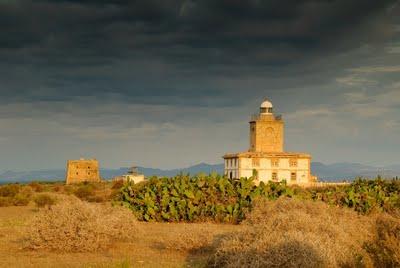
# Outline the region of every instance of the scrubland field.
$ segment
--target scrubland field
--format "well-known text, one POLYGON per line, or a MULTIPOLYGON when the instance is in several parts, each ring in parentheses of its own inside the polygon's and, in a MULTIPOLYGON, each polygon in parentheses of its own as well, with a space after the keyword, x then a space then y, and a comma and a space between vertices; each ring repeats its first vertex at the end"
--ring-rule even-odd
POLYGON ((255 186, 252 180, 243 179, 233 181, 216 175, 192 177, 181 175, 173 178, 153 178, 146 182, 135 184, 116 182, 104 182, 96 184, 65 185, 61 183, 33 183, 26 185, 11 184, 0 186, 0 267, 7 267, 400 267, 400 180, 357 180, 353 183, 345 186, 310 188, 290 187, 283 183, 271 183, 255 186))

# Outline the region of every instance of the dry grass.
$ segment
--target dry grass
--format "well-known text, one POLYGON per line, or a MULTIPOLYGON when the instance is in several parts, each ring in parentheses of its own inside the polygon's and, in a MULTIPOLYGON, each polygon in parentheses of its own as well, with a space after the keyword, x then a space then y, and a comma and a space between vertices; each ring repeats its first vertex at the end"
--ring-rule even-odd
POLYGON ((199 224, 195 224, 179 223, 179 229, 177 229, 173 232, 166 233, 163 237, 161 241, 164 246, 169 249, 183 251, 189 251, 204 252, 209 251, 213 249, 213 245, 215 241, 222 234, 227 232, 223 229, 219 228, 214 224, 208 223, 199 224), (218 228, 213 228, 215 226, 218 228))
POLYGON ((219 243, 214 254, 210 260, 209 265, 216 267, 340 267, 371 266, 372 262, 363 246, 365 242, 372 240, 371 229, 374 220, 365 216, 360 216, 356 212, 345 209, 332 207, 320 202, 304 201, 289 199, 281 199, 274 201, 258 200, 248 218, 243 224, 247 226, 246 230, 226 237, 219 243))
POLYGON ((287 199, 280 199, 276 201, 258 201, 252 212, 247 215, 247 220, 240 225, 230 225, 206 223, 189 224, 185 223, 156 223, 136 222, 130 211, 123 208, 113 208, 108 204, 101 204, 84 202, 73 196, 59 193, 46 193, 57 199, 57 204, 48 209, 36 209, 32 203, 27 207, 0 207, 0 267, 130 267, 203 267, 207 265, 217 267, 330 267, 351 266, 399 267, 400 233, 400 218, 380 213, 368 216, 361 216, 348 209, 329 207, 325 203, 287 199), (21 246, 27 238, 26 246, 32 250, 21 249, 21 246))
POLYGON ((39 194, 34 197, 34 201, 37 207, 42 208, 47 206, 49 208, 56 203, 56 198, 53 197, 49 194, 48 194, 43 193, 39 194))
MULTIPOLYGON (((130 239, 111 239, 110 246, 105 249, 91 252, 65 252, 61 250, 50 250, 46 249, 28 250, 23 248, 24 241, 28 235, 31 219, 41 213, 42 209, 37 210, 33 202, 29 206, 11 207, 0 207, 0 267, 32 267, 49 268, 58 267, 62 268, 79 267, 85 268, 90 267, 120 267, 124 265, 134 267, 204 267, 210 253, 209 251, 185 250, 179 246, 175 249, 169 239, 177 241, 184 231, 188 237, 191 233, 196 236, 201 230, 210 229, 206 232, 216 233, 218 236, 227 233, 238 231, 242 227, 238 225, 203 223, 196 224, 166 223, 154 223, 138 222, 140 233, 133 231, 125 232, 130 239), (166 247, 164 242, 171 246, 166 247)), ((70 199, 67 195, 49 193, 56 197, 59 204, 70 199)), ((91 203, 89 205, 104 207, 103 204, 91 203)), ((130 216, 131 211, 127 211, 126 216, 130 216)))
POLYGON ((122 208, 115 208, 104 205, 91 204, 81 201, 76 198, 66 198, 64 201, 57 204, 48 209, 42 209, 33 219, 29 224, 29 227, 26 247, 32 249, 44 249, 62 252, 80 252, 95 251, 105 249, 115 239, 123 240, 126 239, 132 239, 138 232, 138 225, 132 213, 126 209, 122 208))
POLYGON ((30 186, 15 184, 7 184, 9 185, 4 185, 0 186, 0 207, 13 206, 24 206, 28 205, 31 199, 33 192, 32 188, 30 186))
POLYGON ((375 233, 374 240, 366 245, 367 250, 370 254, 376 267, 400 267, 400 218, 399 218, 385 214, 379 214, 376 216, 375 233))

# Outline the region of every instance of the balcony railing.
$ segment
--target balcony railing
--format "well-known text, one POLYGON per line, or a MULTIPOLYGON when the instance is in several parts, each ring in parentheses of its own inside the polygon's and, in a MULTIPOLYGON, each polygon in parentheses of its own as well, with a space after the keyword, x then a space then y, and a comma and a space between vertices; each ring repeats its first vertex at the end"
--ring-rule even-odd
MULTIPOLYGON (((250 121, 254 121, 262 119, 262 118, 267 115, 254 114, 250 117, 250 121)), ((274 119, 279 121, 282 120, 282 115, 272 115, 274 119)))

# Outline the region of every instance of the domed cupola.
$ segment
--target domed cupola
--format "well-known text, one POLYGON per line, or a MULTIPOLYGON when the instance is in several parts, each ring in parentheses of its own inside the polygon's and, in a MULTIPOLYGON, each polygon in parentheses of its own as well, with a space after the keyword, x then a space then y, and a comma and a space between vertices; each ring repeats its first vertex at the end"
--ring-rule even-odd
POLYGON ((260 108, 260 114, 272 114, 273 112, 273 106, 271 102, 267 99, 264 99, 264 100, 261 105, 260 108))

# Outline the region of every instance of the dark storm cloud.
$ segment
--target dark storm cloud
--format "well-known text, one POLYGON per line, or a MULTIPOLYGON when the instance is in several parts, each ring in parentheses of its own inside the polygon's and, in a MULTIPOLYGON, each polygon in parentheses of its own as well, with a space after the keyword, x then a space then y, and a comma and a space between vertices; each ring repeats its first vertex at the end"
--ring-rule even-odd
POLYGON ((164 167, 180 167, 205 161, 219 163, 222 153, 247 149, 247 116, 256 111, 261 99, 268 96, 273 102, 277 113, 283 113, 287 124, 287 150, 310 152, 319 161, 394 162, 398 155, 400 123, 399 117, 400 8, 396 1, 334 0, 325 1, 255 0, 198 0, 86 1, 0 0, 0 152, 0 169, 43 168, 62 167, 67 159, 85 156, 98 158, 104 166, 120 167, 133 161, 145 166, 164 167))
MULTIPOLYGON (((283 69, 293 64, 306 66, 312 60, 359 47, 363 42, 378 43, 393 37, 391 26, 395 1, 305 1, 285 0, 217 1, 213 0, 197 1, 150 0, 146 1, 37 1, 0 1, 0 65, 2 84, 0 90, 2 100, 12 99, 16 101, 50 100, 67 100, 75 97, 107 94, 120 95, 122 100, 157 103, 193 103, 204 104, 209 96, 224 96, 227 89, 219 88, 214 82, 218 77, 256 75, 280 76, 283 69)), ((318 73, 322 70, 310 70, 318 73)))

